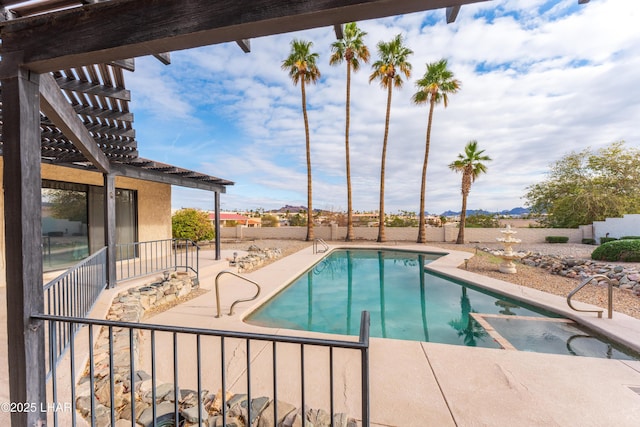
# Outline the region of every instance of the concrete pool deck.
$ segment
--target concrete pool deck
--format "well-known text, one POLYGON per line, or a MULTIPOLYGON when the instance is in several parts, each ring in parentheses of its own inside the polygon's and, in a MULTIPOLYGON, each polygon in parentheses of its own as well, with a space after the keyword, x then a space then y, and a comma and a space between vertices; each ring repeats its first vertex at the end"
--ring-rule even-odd
MULTIPOLYGON (((370 338, 370 378, 371 418, 373 426, 500 426, 504 425, 533 426, 637 426, 640 419, 640 395, 634 388, 640 389, 640 362, 464 347, 430 343, 370 338)), ((230 276, 221 281, 221 304, 224 316, 215 318, 215 292, 208 292, 148 319, 146 323, 296 336, 323 337, 328 335, 309 332, 257 327, 244 323, 241 319, 325 254, 312 254, 312 248, 308 247, 245 276, 264 286, 258 301, 238 304, 232 317, 227 315, 232 300, 252 295, 253 287, 230 276)), ((563 298, 464 271, 457 268, 471 254, 453 251, 447 256, 433 262, 428 267, 443 274, 450 275, 550 308, 574 319, 584 319, 585 323, 636 347, 640 346, 640 321, 615 312, 612 319, 597 319, 595 315, 570 312, 563 298)), ((336 393, 345 401, 339 404, 356 417, 359 413, 359 364, 348 359, 335 370, 347 380, 357 383, 336 393)), ((0 293, 0 402, 8 401, 6 346, 6 302, 3 288, 0 293)), ((229 268, 227 261, 214 261, 212 251, 202 251, 201 256, 201 288, 213 290, 215 274, 229 268)), ((252 375, 270 363, 267 351, 259 345, 252 346, 252 375)), ((91 317, 104 316, 111 300, 123 287, 104 291, 91 317)), ((278 350, 279 364, 296 371, 299 353, 278 350)), ((310 374, 307 393, 312 396, 314 390, 329 380, 314 373, 310 374)), ((390 245, 390 248, 439 252, 444 250, 421 245, 390 245)), ((193 361, 186 357, 180 357, 180 373, 193 371, 193 361)), ((257 380, 252 386, 252 395, 258 397, 261 389, 268 387, 257 380)), ((234 379, 240 391, 244 378, 239 371, 234 379)), ((180 376, 181 388, 190 378, 180 376)), ((215 354, 209 354, 211 363, 217 364, 215 354)), ((286 384, 286 377, 279 382, 286 384)), ((231 254, 223 253, 223 259, 231 254)))
MULTIPOLYGON (((480 425, 601 426, 606 425, 637 426, 640 419, 640 396, 631 387, 640 387, 640 362, 614 360, 466 347, 429 343, 372 338, 370 343, 371 419, 375 426, 473 426, 480 425)), ((257 327, 242 322, 242 318, 303 272, 325 254, 313 254, 310 247, 246 275, 264 287, 258 300, 237 305, 234 316, 227 315, 231 303, 234 299, 252 295, 252 286, 229 277, 221 280, 220 292, 223 317, 215 318, 215 293, 208 293, 149 319, 150 323, 248 331, 273 334, 318 337, 327 335, 308 332, 257 327)), ((577 314, 569 311, 564 298, 463 271, 458 268, 470 254, 465 252, 452 252, 447 256, 431 263, 431 269, 501 291, 555 310, 574 319, 585 318, 588 324, 638 347, 640 343, 640 321, 618 313, 611 319, 597 319, 594 314, 577 314)), ((431 248, 421 245, 397 245, 390 248, 442 252, 441 248, 431 248)), ((213 289, 213 271, 200 281, 203 288, 213 289)))

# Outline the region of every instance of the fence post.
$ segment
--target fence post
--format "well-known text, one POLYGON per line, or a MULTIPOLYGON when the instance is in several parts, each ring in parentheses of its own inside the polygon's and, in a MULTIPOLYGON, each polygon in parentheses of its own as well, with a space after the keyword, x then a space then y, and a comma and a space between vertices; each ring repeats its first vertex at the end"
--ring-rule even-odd
POLYGON ((363 311, 361 315, 360 343, 364 344, 364 346, 361 350, 361 362, 362 404, 362 425, 365 427, 369 427, 370 423, 370 405, 369 398, 370 400, 369 371, 369 338, 370 316, 368 311, 363 311))

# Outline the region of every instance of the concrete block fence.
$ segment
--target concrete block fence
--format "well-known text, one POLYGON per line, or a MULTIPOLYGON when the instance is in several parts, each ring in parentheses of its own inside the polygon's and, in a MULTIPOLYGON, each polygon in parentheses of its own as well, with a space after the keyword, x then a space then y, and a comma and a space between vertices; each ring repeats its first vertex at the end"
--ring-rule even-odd
MULTIPOLYGON (((264 227, 258 228, 238 226, 221 228, 221 239, 247 240, 280 239, 304 240, 306 236, 306 227, 264 227)), ((593 238, 592 225, 580 227, 576 229, 519 228, 514 230, 518 232, 514 237, 522 240, 522 243, 544 243, 546 236, 564 236, 569 237, 569 243, 581 243, 583 239, 593 238)), ((499 228, 465 228, 465 242, 496 243, 496 238, 504 237, 499 228)), ((427 242, 453 242, 457 239, 458 228, 454 225, 441 227, 427 227, 427 242)), ((417 239, 418 227, 386 227, 387 241, 413 241, 417 239)), ((346 236, 346 227, 331 226, 314 226, 315 237, 328 241, 335 241, 344 240, 346 236)), ((354 227, 356 240, 373 241, 377 239, 378 230, 374 227, 354 227)))

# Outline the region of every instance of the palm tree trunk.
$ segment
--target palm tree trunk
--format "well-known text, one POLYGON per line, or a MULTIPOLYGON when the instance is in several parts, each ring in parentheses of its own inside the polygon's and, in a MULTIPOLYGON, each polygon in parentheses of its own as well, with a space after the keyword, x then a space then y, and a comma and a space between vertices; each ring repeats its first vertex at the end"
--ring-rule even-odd
POLYGON ((349 60, 347 60, 347 76, 346 99, 346 113, 345 136, 346 162, 347 195, 348 202, 347 209, 347 230, 346 241, 349 242, 354 240, 354 236, 352 212, 352 192, 351 187, 350 164, 349 136, 350 120, 350 92, 351 70, 351 64, 349 60))
POLYGON ((459 232, 457 237, 456 244, 464 244, 464 233, 466 217, 467 203, 467 198, 470 191, 471 183, 471 172, 466 170, 463 172, 462 183, 462 208, 460 218, 459 232))
POLYGON ((386 242, 385 224, 384 199, 384 182, 385 174, 386 154, 388 138, 390 115, 390 111, 392 95, 392 82, 390 82, 388 88, 388 96, 386 112, 385 127, 381 165, 380 188, 379 224, 379 232, 377 240, 379 242, 386 242))
POLYGON ((301 80, 302 105, 305 129, 306 147, 307 177, 307 233, 306 240, 311 242, 314 238, 313 219, 312 196, 312 177, 311 170, 310 147, 310 137, 308 119, 306 105, 306 95, 304 79, 301 80))
POLYGON ((459 230, 456 242, 456 244, 463 244, 464 242, 464 232, 466 217, 466 215, 467 195, 463 193, 462 198, 462 210, 460 216, 460 221, 459 230))
POLYGON ((419 225, 419 231, 417 241, 417 243, 426 243, 425 207, 426 187, 426 179, 428 160, 430 148, 430 141, 432 122, 433 113, 435 105, 435 99, 432 95, 430 102, 430 106, 426 136, 425 154, 422 171, 421 189, 420 198, 419 225))

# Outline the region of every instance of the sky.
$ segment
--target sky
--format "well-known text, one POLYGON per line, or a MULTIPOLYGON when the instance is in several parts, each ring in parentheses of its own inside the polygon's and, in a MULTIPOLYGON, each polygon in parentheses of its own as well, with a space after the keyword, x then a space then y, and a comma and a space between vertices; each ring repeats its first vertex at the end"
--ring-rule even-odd
MULTIPOLYGON (((545 179, 551 164, 571 152, 599 148, 623 139, 628 147, 640 147, 640 29, 640 2, 633 0, 593 0, 582 6, 575 0, 495 0, 462 6, 455 23, 446 25, 444 9, 360 22, 372 60, 352 75, 350 140, 353 207, 357 212, 378 210, 381 157, 387 92, 376 82, 369 83, 372 62, 378 58, 376 45, 401 34, 411 54, 412 76, 393 92, 385 180, 385 212, 418 211, 429 106, 412 104, 411 97, 417 90, 414 83, 426 73, 426 65, 444 58, 462 88, 450 97, 447 109, 440 103, 434 112, 427 178, 426 211, 437 214, 461 208, 461 176, 447 167, 472 139, 492 158, 485 173, 472 185, 467 208, 495 211, 526 205, 527 187, 545 179)), ((313 186, 313 208, 345 212, 347 207, 344 134, 345 126, 346 65, 330 66, 331 43, 336 40, 332 26, 251 40, 251 53, 245 54, 234 42, 171 53, 172 63, 168 67, 151 57, 136 58, 136 71, 126 75, 140 155, 236 182, 221 197, 221 210, 277 209, 285 205, 306 206, 306 156, 300 89, 280 66, 289 53, 293 38, 312 41, 322 79, 307 88, 313 186)), ((213 209, 213 193, 173 187, 172 208, 213 209)))

